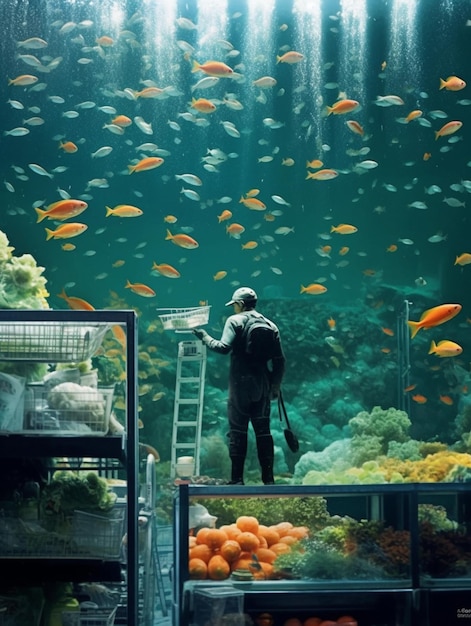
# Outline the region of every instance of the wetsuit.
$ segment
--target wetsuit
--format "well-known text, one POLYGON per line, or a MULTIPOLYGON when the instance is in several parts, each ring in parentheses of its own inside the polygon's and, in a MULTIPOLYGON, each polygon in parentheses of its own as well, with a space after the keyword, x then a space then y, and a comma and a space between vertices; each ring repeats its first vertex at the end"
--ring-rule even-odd
POLYGON ((274 457, 273 440, 270 431, 270 400, 277 397, 285 367, 285 360, 281 345, 278 328, 271 322, 275 331, 277 341, 275 356, 268 361, 255 360, 245 352, 244 326, 250 317, 264 317, 255 310, 249 310, 229 316, 226 321, 220 341, 216 340, 204 331, 199 330, 198 335, 210 350, 223 354, 231 353, 228 398, 229 444, 229 453, 232 463, 231 483, 243 484, 243 472, 247 449, 247 438, 248 426, 251 421, 255 433, 258 457, 262 471, 262 481, 266 484, 273 484, 273 461, 274 457))

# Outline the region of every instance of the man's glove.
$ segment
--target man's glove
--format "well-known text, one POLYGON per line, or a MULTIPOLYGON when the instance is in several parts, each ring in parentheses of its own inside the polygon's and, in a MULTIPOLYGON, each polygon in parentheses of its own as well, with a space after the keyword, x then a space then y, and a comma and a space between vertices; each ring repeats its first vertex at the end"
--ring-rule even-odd
POLYGON ((206 331, 202 329, 197 328, 192 331, 193 333, 198 339, 203 340, 207 336, 207 332, 206 331))

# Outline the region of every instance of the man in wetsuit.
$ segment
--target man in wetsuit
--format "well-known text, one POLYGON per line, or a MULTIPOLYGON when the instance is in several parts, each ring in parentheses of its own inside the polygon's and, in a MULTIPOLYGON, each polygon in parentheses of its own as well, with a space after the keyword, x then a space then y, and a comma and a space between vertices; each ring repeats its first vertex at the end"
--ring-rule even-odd
POLYGON ((204 329, 194 329, 194 333, 209 349, 222 354, 231 353, 228 396, 229 450, 232 466, 230 484, 243 484, 244 465, 247 451, 247 435, 249 422, 251 422, 256 438, 257 452, 262 474, 263 484, 274 484, 273 472, 274 452, 273 439, 270 430, 270 401, 278 397, 285 366, 285 358, 283 354, 278 328, 271 321, 267 320, 274 330, 274 349, 271 356, 261 359, 255 359, 246 352, 244 329, 247 322, 253 318, 263 316, 255 310, 258 297, 252 288, 242 287, 236 290, 226 306, 233 305, 234 314, 228 317, 220 340, 214 339, 204 329))

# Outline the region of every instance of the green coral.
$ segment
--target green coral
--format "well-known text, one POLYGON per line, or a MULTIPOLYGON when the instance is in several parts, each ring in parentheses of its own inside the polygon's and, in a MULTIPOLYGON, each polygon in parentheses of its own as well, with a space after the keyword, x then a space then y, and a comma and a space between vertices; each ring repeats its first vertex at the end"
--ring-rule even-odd
POLYGON ((432 527, 435 532, 454 530, 458 528, 458 523, 448 518, 446 509, 440 505, 435 505, 428 503, 418 504, 418 518, 420 524, 427 522, 432 527))
POLYGON ((385 410, 376 405, 371 412, 362 411, 348 421, 353 436, 351 441, 352 455, 352 461, 354 465, 360 465, 366 461, 372 460, 387 453, 391 442, 403 443, 411 439, 408 433, 411 422, 406 412, 391 407, 385 410))
POLYGON ((37 265, 35 260, 29 253, 18 257, 13 256, 13 247, 9 246, 9 241, 4 232, 0 231, 0 308, 7 309, 40 309, 49 308, 45 298, 49 295, 46 289, 46 280, 43 274, 44 268, 37 265))

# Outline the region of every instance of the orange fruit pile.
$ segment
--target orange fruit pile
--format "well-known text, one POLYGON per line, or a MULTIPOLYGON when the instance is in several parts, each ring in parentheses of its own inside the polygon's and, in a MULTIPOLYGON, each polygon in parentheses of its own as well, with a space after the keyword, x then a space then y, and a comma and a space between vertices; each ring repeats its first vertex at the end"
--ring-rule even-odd
POLYGON ((201 528, 195 536, 189 536, 189 579, 199 579, 226 580, 234 570, 249 570, 255 579, 264 580, 273 578, 275 573, 275 562, 278 555, 290 552, 293 545, 303 538, 308 537, 308 528, 302 526, 296 527, 289 522, 283 522, 270 526, 261 525, 256 517, 243 515, 237 518, 236 522, 216 528, 201 528))

